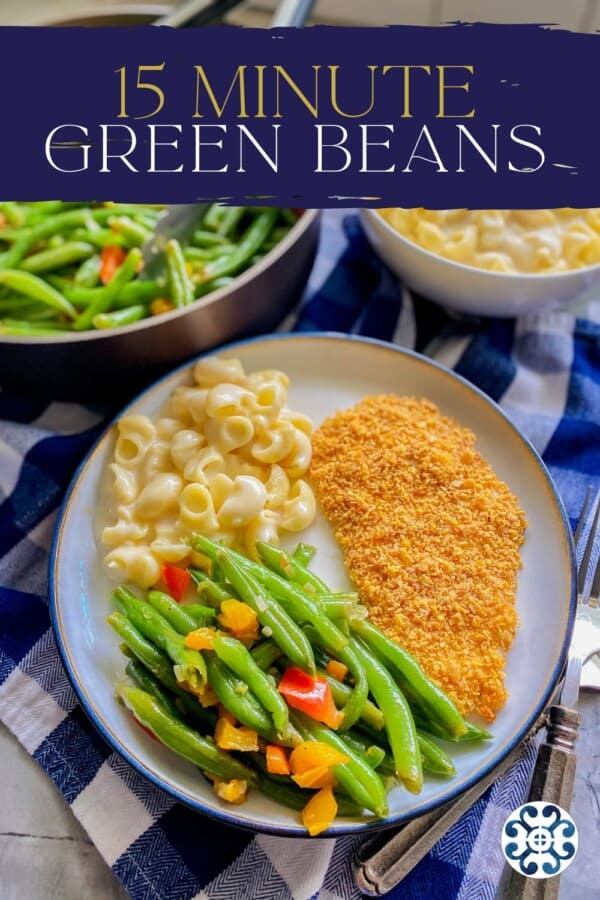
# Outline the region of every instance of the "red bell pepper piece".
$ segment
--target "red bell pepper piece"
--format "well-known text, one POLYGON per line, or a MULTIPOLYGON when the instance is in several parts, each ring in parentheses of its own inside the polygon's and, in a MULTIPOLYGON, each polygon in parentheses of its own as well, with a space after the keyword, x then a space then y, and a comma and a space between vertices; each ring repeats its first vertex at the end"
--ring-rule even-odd
POLYGON ((161 571, 162 579, 166 586, 170 596, 178 602, 181 602, 190 582, 191 577, 188 571, 179 567, 168 564, 163 564, 161 571))
POLYGON ((120 247, 116 245, 107 245, 102 250, 100 257, 100 268, 99 273, 102 284, 105 285, 111 281, 116 271, 122 264, 126 256, 125 251, 120 247))
POLYGON ((325 724, 334 729, 339 727, 344 715, 335 706, 330 686, 325 678, 320 675, 311 676, 299 668, 290 666, 285 672, 279 684, 279 690, 285 698, 289 706, 299 710, 312 718, 325 724))

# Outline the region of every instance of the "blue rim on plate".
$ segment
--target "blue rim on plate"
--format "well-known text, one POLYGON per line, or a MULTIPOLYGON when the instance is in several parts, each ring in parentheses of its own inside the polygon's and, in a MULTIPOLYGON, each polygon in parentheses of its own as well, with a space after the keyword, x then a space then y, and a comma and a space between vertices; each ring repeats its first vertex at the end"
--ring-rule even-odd
POLYGON ((474 775, 446 794, 443 798, 425 802, 418 808, 391 816, 384 820, 365 820, 346 825, 333 825, 318 837, 327 838, 380 830, 404 823, 456 798, 492 771, 527 735, 549 701, 564 667, 575 618, 577 594, 576 589, 576 563, 571 529, 566 512, 547 468, 530 441, 523 435, 497 403, 469 381, 443 365, 416 352, 378 339, 333 332, 293 332, 284 334, 270 334, 233 342, 213 349, 181 364, 140 393, 111 420, 78 467, 68 487, 54 530, 49 559, 49 604, 52 626, 62 662, 80 703, 90 721, 107 743, 139 773, 154 785, 195 811, 237 828, 290 837, 306 837, 297 828, 261 823, 250 824, 227 812, 207 806, 168 783, 122 745, 116 736, 107 728, 100 715, 88 699, 82 682, 70 659, 61 628, 56 589, 58 552, 62 530, 74 491, 85 469, 116 422, 134 405, 163 382, 190 368, 197 359, 259 342, 307 339, 330 341, 349 341, 368 344, 407 356, 457 381, 489 405, 507 424, 535 461, 543 475, 560 516, 569 557, 571 587, 567 623, 558 659, 541 698, 522 726, 494 757, 474 775))

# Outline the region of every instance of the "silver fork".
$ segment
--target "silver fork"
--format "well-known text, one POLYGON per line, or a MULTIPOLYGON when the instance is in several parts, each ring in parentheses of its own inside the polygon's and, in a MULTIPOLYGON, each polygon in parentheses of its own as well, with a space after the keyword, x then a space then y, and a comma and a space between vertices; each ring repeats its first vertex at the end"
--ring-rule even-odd
MULTIPOLYGON (((574 626, 559 704, 551 705, 547 712, 546 739, 539 749, 527 802, 544 801, 569 810, 572 798, 576 766, 575 746, 581 721, 577 708, 583 664, 600 650, 600 629, 597 619, 592 618, 592 603, 597 606, 600 583, 600 491, 593 498, 592 489, 588 490, 575 535, 575 542, 578 565, 578 599, 574 626), (591 517, 591 525, 586 526, 591 517)), ((559 876, 542 880, 527 878, 512 871, 506 895, 512 900, 553 900, 558 896, 559 876)))
MULTIPOLYGON (((518 747, 492 772, 456 800, 413 820, 388 839, 384 833, 366 841, 358 850, 354 866, 355 879, 362 892, 374 896, 379 896, 391 890, 410 872, 449 829, 484 792, 521 755, 518 747)), ((594 497, 591 487, 587 492, 575 534, 575 541, 578 575, 578 606, 569 657, 567 677, 571 669, 571 687, 565 682, 561 698, 564 703, 576 704, 582 667, 586 660, 600 650, 600 614, 592 621, 594 605, 598 613, 598 595, 600 591, 600 492, 594 497), (565 686, 571 692, 565 696, 565 686)), ((573 751, 579 724, 579 714, 574 710, 568 710, 575 722, 569 726, 568 748, 551 746, 544 750, 551 738, 550 731, 546 743, 541 747, 536 770, 543 768, 539 760, 547 758, 553 762, 543 769, 553 776, 548 783, 560 790, 560 799, 554 800, 567 809, 571 800, 576 759, 573 751)), ((550 719, 553 710, 564 710, 565 706, 552 706, 547 712, 550 719)), ((518 896, 519 886, 513 885, 511 899, 518 896)), ((539 780, 542 790, 548 778, 539 780)), ((529 796, 529 800, 547 798, 529 796)), ((544 883, 558 882, 554 878, 544 883)), ((542 722, 534 731, 546 724, 542 722)), ((537 786, 532 781, 532 790, 537 786)))

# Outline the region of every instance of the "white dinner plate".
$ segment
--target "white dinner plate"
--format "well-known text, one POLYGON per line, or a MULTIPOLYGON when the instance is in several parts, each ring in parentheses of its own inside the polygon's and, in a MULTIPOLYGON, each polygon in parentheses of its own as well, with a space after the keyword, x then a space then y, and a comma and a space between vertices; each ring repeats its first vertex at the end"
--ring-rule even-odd
MULTIPOLYGON (((418 797, 399 787, 390 792, 390 819, 338 819, 325 835, 347 834, 406 820, 443 803, 471 785, 498 763, 527 733, 548 700, 562 668, 573 620, 575 597, 574 561, 568 521, 546 470, 532 447, 491 400, 457 375, 423 357, 381 342, 326 334, 262 337, 222 348, 218 354, 239 357, 247 371, 280 368, 291 377, 289 406, 309 415, 317 426, 325 417, 362 399, 366 395, 387 392, 428 398, 477 435, 477 447, 518 498, 529 522, 518 581, 517 602, 520 626, 507 659, 506 680, 509 698, 490 729, 494 739, 485 743, 450 745, 458 773, 451 781, 429 777, 418 797)), ((97 540, 98 511, 102 506, 101 482, 113 451, 115 426, 110 426, 81 465, 68 492, 55 534, 50 567, 50 594, 53 623, 62 659, 85 711, 105 739, 141 774, 190 807, 236 825, 284 835, 307 836, 297 815, 252 790, 245 804, 233 807, 219 800, 197 769, 147 737, 113 696, 113 684, 123 677, 125 661, 119 650, 119 640, 105 620, 111 609, 111 584, 102 565, 103 551, 97 540)), ((326 521, 321 516, 301 538, 319 548, 313 567, 335 590, 347 584, 341 553, 326 521)), ((130 405, 129 411, 155 416, 176 386, 191 380, 187 364, 148 389, 130 405)))

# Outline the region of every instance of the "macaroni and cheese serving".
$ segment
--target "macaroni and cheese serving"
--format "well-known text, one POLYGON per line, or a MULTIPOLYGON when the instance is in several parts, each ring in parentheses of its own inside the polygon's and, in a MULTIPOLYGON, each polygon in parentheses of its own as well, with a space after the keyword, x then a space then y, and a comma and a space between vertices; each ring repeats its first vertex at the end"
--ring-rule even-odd
POLYGON ((102 542, 112 548, 104 560, 111 573, 147 589, 160 579, 162 564, 195 562, 188 542, 192 533, 200 533, 253 554, 256 541, 277 543, 280 531, 301 531, 313 521, 317 506, 311 489, 302 477, 309 468, 312 456, 310 419, 286 407, 289 379, 282 371, 268 370, 245 374, 240 360, 211 357, 200 360, 193 368, 194 385, 178 387, 172 394, 165 414, 155 421, 144 415, 130 414, 120 420, 111 471, 113 476, 111 491, 117 510, 116 521, 102 530, 102 542))
POLYGON ((578 209, 567 208, 530 210, 473 210, 463 209, 441 210, 390 208, 378 210, 383 219, 402 235, 425 249, 452 261, 491 271, 509 273, 556 273, 600 263, 600 208, 578 209))

